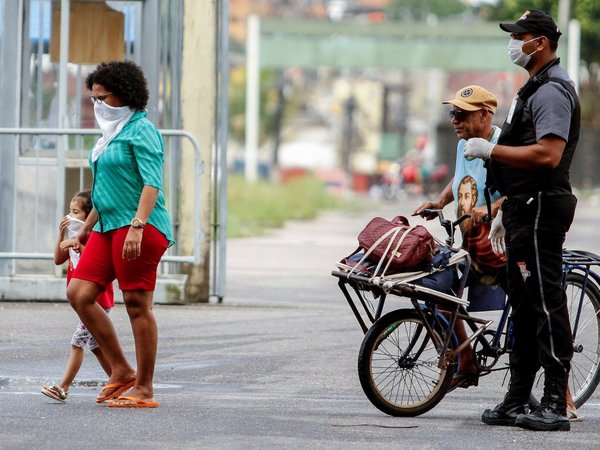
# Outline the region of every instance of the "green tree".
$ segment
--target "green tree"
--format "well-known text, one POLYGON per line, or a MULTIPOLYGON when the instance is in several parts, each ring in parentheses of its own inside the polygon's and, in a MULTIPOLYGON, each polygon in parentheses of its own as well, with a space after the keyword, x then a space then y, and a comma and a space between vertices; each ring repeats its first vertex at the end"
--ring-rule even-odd
POLYGON ((516 21, 523 13, 529 9, 537 9, 546 11, 556 18, 558 10, 558 2, 555 0, 499 0, 496 4, 497 5, 489 4, 481 6, 481 9, 489 20, 498 21, 516 21))
MULTIPOLYGON (((587 63, 600 62, 600 3, 596 0, 571 0, 571 17, 580 21, 582 29, 582 47, 581 45, 582 59, 587 63)), ((502 21, 510 21, 517 20, 527 9, 537 9, 546 11, 551 14, 554 19, 558 22, 558 13, 559 3, 555 0, 500 0, 496 6, 491 5, 486 7, 482 7, 482 9, 489 20, 502 21)))
POLYGON ((600 2, 597 0, 578 0, 573 2, 573 18, 577 19, 581 22, 582 36, 582 41, 581 45, 582 57, 588 65, 596 64, 600 64, 600 2))
MULTIPOLYGON (((230 136, 235 140, 239 142, 243 142, 245 137, 245 118, 246 96, 246 70, 242 67, 237 67, 231 70, 229 89, 229 128, 230 136)), ((275 70, 262 69, 260 75, 260 89, 259 104, 260 114, 259 123, 260 125, 259 136, 260 143, 263 143, 268 137, 272 136, 275 125, 275 113, 277 97, 276 87, 277 85, 277 76, 275 70)))
MULTIPOLYGON (((580 85, 580 98, 582 109, 582 119, 589 125, 600 126, 600 2, 596 0, 571 0, 571 18, 577 19, 581 24, 581 54, 582 62, 586 67, 589 74, 588 82, 580 85)), ((495 5, 488 5, 480 7, 480 12, 482 16, 494 21, 516 21, 527 9, 539 9, 549 12, 555 20, 558 20, 558 2, 554 0, 501 0, 495 5)))
POLYGON ((597 127, 600 127, 600 3, 596 0, 579 0, 574 2, 573 9, 573 17, 579 20, 581 24, 581 55, 587 66, 589 74, 589 83, 582 85, 580 95, 582 110, 582 116, 584 121, 597 127))
POLYGON ((410 20, 425 21, 431 14, 440 18, 456 15, 466 11, 468 8, 464 2, 460 0, 392 0, 387 8, 388 13, 393 20, 410 20))

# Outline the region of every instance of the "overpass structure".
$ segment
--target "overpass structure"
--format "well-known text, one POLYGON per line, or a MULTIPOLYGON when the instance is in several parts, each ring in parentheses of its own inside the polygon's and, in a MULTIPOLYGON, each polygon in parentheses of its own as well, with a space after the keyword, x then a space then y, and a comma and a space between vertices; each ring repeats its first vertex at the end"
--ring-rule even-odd
MULTIPOLYGON (((423 22, 402 22, 370 24, 344 22, 281 20, 260 20, 254 16, 248 19, 246 57, 247 70, 246 103, 246 179, 255 179, 258 148, 259 86, 259 73, 261 68, 283 69, 292 67, 305 68, 326 68, 350 70, 376 69, 405 71, 430 69, 447 72, 485 72, 512 73, 524 70, 511 63, 507 55, 508 34, 502 31, 497 23, 476 21, 427 23, 423 22)), ((579 80, 579 23, 572 20, 559 46, 558 52, 574 80, 579 80)), ((439 103, 438 92, 430 92, 430 102, 439 103)), ((435 90, 432 84, 426 88, 435 90)))
POLYGON ((449 71, 515 71, 520 69, 511 64, 507 56, 508 34, 499 29, 497 23, 450 23, 440 22, 434 25, 413 22, 370 24, 273 20, 263 20, 260 25, 260 63, 262 67, 280 68, 287 67, 325 67, 349 69, 379 68, 384 69, 416 69, 439 68, 449 71))

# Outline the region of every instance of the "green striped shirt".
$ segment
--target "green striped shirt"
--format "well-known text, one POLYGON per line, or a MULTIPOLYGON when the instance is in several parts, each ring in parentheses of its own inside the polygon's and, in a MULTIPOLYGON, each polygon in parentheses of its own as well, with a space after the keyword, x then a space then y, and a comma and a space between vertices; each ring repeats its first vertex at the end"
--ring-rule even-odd
POLYGON ((106 232, 129 225, 136 214, 142 190, 146 184, 158 189, 158 197, 154 208, 147 222, 157 228, 166 237, 170 246, 174 244, 171 228, 171 220, 165 206, 165 198, 162 186, 164 151, 162 137, 157 129, 146 117, 146 112, 136 112, 122 130, 107 146, 96 161, 92 163, 90 151, 89 162, 93 177, 92 200, 99 219, 93 231, 106 232))

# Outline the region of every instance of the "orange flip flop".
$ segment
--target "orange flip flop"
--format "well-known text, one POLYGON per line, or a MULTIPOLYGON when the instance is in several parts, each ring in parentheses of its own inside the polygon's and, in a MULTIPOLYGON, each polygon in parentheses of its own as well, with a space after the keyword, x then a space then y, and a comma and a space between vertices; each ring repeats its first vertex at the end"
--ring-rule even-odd
POLYGON ((108 403, 108 407, 133 408, 155 408, 161 405, 157 402, 153 399, 146 400, 133 397, 132 396, 122 395, 108 403))
POLYGON ((135 383, 135 379, 125 383, 111 383, 104 386, 101 392, 101 394, 108 389, 115 389, 107 395, 100 395, 96 400, 97 403, 102 403, 108 400, 114 399, 129 389, 132 388, 135 383))

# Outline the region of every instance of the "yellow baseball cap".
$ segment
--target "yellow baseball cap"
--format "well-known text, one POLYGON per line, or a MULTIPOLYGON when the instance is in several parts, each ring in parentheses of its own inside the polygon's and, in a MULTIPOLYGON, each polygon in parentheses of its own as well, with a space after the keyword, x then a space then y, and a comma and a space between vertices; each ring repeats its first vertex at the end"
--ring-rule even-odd
POLYGON ((475 111, 483 109, 486 109, 493 114, 495 113, 497 105, 497 100, 496 96, 481 86, 472 85, 463 88, 456 92, 455 98, 450 100, 444 101, 443 104, 451 104, 465 111, 475 111))

